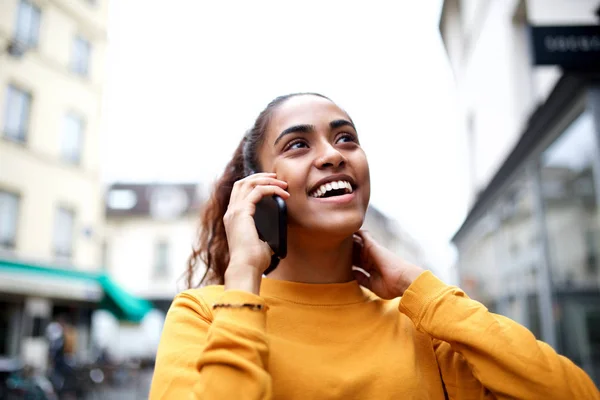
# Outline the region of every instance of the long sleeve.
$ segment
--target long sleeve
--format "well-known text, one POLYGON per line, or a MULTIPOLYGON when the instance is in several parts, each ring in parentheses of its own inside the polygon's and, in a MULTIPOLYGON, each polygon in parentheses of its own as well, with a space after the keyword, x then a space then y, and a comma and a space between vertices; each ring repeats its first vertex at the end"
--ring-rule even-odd
POLYGON ((461 393, 469 398, 554 399, 600 399, 600 394, 586 373, 566 358, 557 354, 550 346, 535 339, 534 335, 524 327, 509 319, 489 312, 482 304, 469 298, 461 289, 444 284, 428 271, 420 275, 408 288, 401 300, 399 309, 411 319, 418 330, 431 336, 443 380, 450 398, 465 398, 456 394, 461 393), (473 378, 482 385, 478 394, 473 378))
MULTIPOLYGON (((257 311, 244 308, 221 308, 214 310, 198 295, 189 291, 182 293, 176 297, 167 315, 157 355, 155 369, 150 394, 150 400, 168 399, 270 399, 272 391, 271 378, 267 371, 268 345, 265 332, 266 322, 266 311, 257 311)), ((226 291, 214 299, 216 303, 242 303, 265 304, 261 297, 243 291, 226 291)))

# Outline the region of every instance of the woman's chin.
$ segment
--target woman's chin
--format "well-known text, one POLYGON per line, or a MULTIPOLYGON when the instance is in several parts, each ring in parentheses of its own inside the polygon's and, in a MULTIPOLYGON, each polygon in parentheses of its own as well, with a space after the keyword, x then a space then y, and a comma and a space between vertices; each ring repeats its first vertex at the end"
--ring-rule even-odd
POLYGON ((342 217, 326 217, 314 220, 309 223, 302 224, 302 229, 316 235, 326 234, 335 237, 343 237, 350 236, 361 228, 363 223, 363 215, 349 215, 342 217))

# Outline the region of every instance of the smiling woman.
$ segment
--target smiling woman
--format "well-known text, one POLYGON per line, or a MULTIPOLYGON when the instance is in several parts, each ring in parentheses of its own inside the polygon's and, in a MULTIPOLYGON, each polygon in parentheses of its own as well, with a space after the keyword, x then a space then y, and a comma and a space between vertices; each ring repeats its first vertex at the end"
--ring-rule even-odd
POLYGON ((190 288, 176 297, 165 322, 150 395, 151 399, 174 398, 244 399, 399 398, 457 399, 504 398, 600 398, 594 385, 581 369, 534 337, 527 329, 504 317, 490 313, 484 306, 468 298, 462 290, 444 284, 428 271, 405 262, 374 241, 368 233, 360 230, 370 198, 370 179, 367 158, 360 144, 357 130, 347 113, 326 97, 316 94, 293 94, 277 98, 268 105, 240 143, 203 211, 201 235, 189 261, 188 280, 190 288), (268 277, 263 276, 270 263, 271 249, 259 239, 253 218, 257 203, 265 196, 277 195, 285 200, 288 213, 288 255, 268 277), (207 268, 199 289, 193 289, 192 276, 202 261, 207 268))

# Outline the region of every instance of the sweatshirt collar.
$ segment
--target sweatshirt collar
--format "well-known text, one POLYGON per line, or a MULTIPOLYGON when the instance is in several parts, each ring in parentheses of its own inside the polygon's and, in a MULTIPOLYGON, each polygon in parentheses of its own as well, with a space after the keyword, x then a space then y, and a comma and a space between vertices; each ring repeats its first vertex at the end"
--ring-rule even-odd
POLYGON ((354 304, 366 301, 369 297, 365 290, 362 289, 356 280, 344 283, 322 284, 314 284, 277 280, 264 277, 262 280, 260 295, 266 297, 272 297, 300 304, 315 305, 339 305, 354 304))

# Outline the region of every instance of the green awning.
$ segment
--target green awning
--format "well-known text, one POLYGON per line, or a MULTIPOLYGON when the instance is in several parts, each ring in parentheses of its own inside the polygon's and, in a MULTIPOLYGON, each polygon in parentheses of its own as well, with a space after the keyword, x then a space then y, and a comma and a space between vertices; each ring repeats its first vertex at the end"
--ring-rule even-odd
POLYGON ((18 260, 8 260, 0 258, 0 292, 6 292, 18 294, 29 294, 38 296, 98 302, 101 308, 108 310, 119 319, 139 323, 152 308, 151 303, 144 299, 134 296, 121 287, 105 273, 99 273, 63 268, 18 260))
POLYGON ((141 321, 148 312, 153 308, 151 303, 144 299, 136 297, 129 293, 121 287, 107 275, 103 274, 97 278, 103 288, 105 295, 101 303, 102 308, 109 310, 119 319, 135 322, 141 321))

